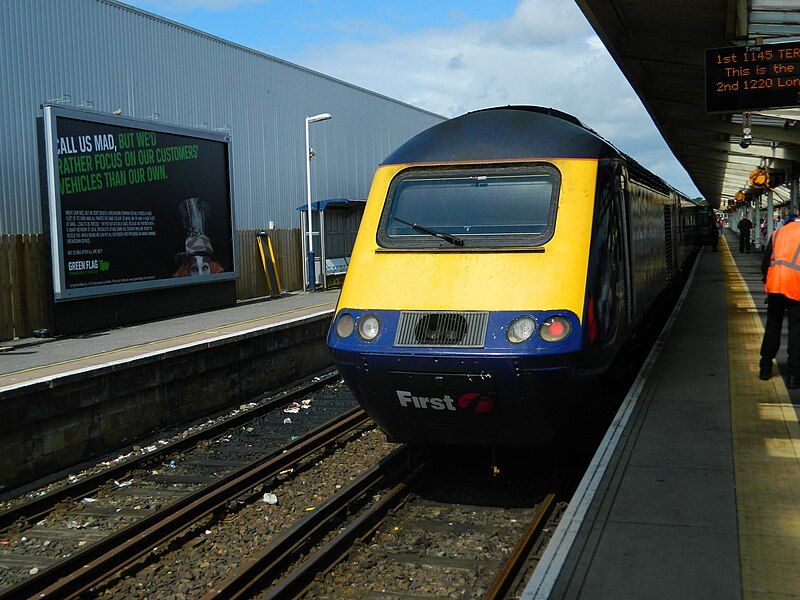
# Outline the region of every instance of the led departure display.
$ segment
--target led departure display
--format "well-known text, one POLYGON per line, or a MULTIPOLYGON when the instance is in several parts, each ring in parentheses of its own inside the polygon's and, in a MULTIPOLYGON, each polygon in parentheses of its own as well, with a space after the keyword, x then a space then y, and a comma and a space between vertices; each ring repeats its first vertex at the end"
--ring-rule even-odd
POLYGON ((740 112, 764 109, 800 106, 800 41, 788 43, 706 49, 705 54, 706 80, 706 112, 740 112))

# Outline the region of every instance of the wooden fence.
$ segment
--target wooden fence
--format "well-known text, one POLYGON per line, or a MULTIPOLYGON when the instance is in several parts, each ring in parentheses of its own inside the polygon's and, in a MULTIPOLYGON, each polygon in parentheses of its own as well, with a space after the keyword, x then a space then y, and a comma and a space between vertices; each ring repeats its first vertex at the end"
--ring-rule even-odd
POLYGON ((49 299, 50 279, 43 235, 0 235, 0 340, 30 336, 35 329, 50 327, 49 299))
MULTIPOLYGON (((267 294, 266 280, 256 239, 257 230, 238 230, 237 235, 237 257, 239 274, 237 282, 237 299, 241 300, 263 296, 267 294)), ((274 250, 279 274, 283 288, 287 291, 303 289, 301 235, 301 231, 295 227, 291 229, 274 229, 269 231, 274 245, 274 250)))
MULTIPOLYGON (((0 235, 0 341, 30 336, 35 329, 52 327, 49 299, 51 293, 49 268, 46 254, 47 246, 42 234, 32 235, 0 235)), ((256 230, 239 230, 237 234, 237 247, 239 274, 237 285, 237 299, 242 300, 267 295, 266 281, 256 240, 256 230)), ((276 229, 270 230, 282 285, 286 291, 303 289, 301 235, 300 229, 276 229)))

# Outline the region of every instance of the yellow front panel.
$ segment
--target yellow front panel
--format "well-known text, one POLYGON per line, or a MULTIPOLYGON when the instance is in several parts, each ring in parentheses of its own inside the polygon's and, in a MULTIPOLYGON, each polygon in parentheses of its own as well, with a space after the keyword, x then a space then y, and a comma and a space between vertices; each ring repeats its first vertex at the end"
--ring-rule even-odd
POLYGON ((561 184, 554 236, 543 246, 544 252, 441 251, 381 251, 376 241, 376 232, 390 182, 396 174, 412 165, 391 165, 379 168, 374 178, 338 306, 359 309, 416 310, 527 310, 568 309, 582 318, 597 168, 597 160, 571 159, 550 161, 561 173, 561 184))

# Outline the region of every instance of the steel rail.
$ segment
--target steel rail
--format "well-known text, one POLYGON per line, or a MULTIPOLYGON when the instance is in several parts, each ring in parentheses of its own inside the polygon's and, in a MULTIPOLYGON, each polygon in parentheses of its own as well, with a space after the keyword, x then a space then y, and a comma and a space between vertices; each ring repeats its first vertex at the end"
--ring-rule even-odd
POLYGON ((270 588, 260 597, 264 600, 283 599, 297 597, 312 584, 317 574, 322 573, 344 557, 357 540, 371 536, 380 525, 388 513, 401 507, 409 497, 413 484, 425 469, 427 465, 423 464, 418 467, 402 482, 393 487, 390 491, 339 534, 314 553, 302 564, 274 586, 270 588))
POLYGON ((540 504, 536 513, 509 557, 505 562, 488 589, 485 598, 487 600, 500 600, 506 597, 512 584, 525 562, 534 543, 544 528, 556 505, 556 493, 549 493, 540 504))
POLYGON ((103 539, 32 577, 4 591, 0 598, 45 597, 72 598, 97 585, 190 527, 205 516, 224 509, 228 502, 305 458, 369 420, 361 408, 356 408, 293 442, 190 495, 183 498, 134 524, 103 539))
MULTIPOLYGON (((125 461, 71 484, 57 489, 0 513, 0 532, 4 532, 23 519, 34 523, 49 514, 57 504, 71 498, 78 498, 92 494, 108 481, 119 478, 120 474, 140 468, 144 464, 176 452, 181 452, 196 445, 201 441, 212 438, 231 428, 239 426, 280 407, 303 395, 326 385, 338 377, 338 372, 334 371, 321 375, 318 380, 275 396, 262 405, 229 418, 163 446, 152 452, 125 461)), ((259 396, 250 400, 255 401, 259 396)))
POLYGON ((253 597, 270 583, 298 557, 299 553, 308 549, 313 540, 317 540, 332 529, 333 525, 340 522, 355 503, 377 490, 388 487, 405 465, 407 473, 414 459, 409 446, 405 445, 396 449, 356 480, 332 496, 257 554, 246 561, 228 577, 203 596, 202 600, 236 599, 253 597))

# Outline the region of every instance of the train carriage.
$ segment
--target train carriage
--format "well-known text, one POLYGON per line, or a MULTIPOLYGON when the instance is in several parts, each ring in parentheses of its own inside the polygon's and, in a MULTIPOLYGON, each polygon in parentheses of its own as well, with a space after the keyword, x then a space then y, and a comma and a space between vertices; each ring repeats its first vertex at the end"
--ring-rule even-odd
POLYGON ((554 439, 559 418, 581 406, 578 388, 607 371, 623 344, 669 284, 690 249, 682 235, 681 203, 688 200, 571 116, 549 108, 506 107, 473 112, 435 126, 414 137, 388 157, 376 172, 328 340, 336 365, 362 405, 391 439, 402 441, 501 446, 541 445, 554 439))

